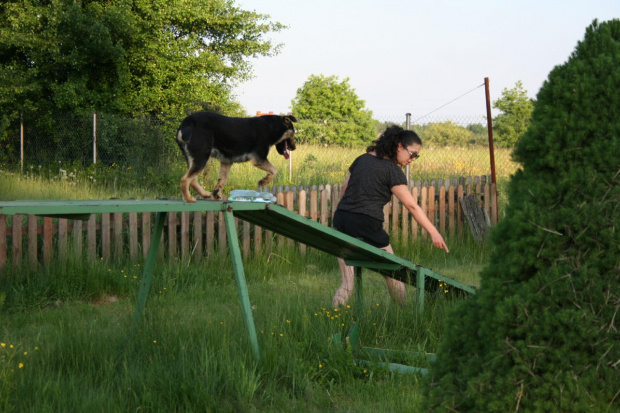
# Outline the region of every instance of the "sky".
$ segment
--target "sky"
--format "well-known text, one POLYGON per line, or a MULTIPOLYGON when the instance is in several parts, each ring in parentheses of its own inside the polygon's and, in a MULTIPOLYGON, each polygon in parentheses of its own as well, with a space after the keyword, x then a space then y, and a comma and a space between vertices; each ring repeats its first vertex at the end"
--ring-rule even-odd
MULTIPOLYGON (((269 15, 271 20, 287 25, 288 29, 268 34, 267 38, 283 46, 277 56, 252 59, 253 79, 235 87, 236 97, 250 115, 260 112, 288 113, 297 91, 311 75, 337 76, 340 81, 347 79, 359 98, 363 100, 375 119, 386 121, 404 120, 406 113, 411 113, 412 121, 429 117, 486 116, 484 79, 488 77, 491 102, 497 100, 505 89, 513 89, 520 80, 529 97, 534 98, 553 67, 566 62, 594 18, 603 21, 620 17, 620 0, 308 0, 236 0, 235 4, 243 9, 269 15)), ((492 117, 499 113, 494 108, 492 117)))

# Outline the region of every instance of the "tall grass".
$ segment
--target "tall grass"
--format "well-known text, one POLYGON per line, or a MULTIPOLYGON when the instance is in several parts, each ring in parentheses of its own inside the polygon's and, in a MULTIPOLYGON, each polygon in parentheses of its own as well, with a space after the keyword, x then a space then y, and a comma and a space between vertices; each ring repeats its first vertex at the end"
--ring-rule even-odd
MULTIPOLYGON (((140 171, 114 164, 110 166, 100 165, 55 164, 51 166, 27 165, 22 173, 0 164, 0 200, 33 199, 103 199, 112 197, 127 198, 181 197, 179 179, 186 171, 185 163, 178 156, 168 169, 140 171)), ((270 160, 279 171, 272 184, 277 186, 339 183, 343 181, 353 160, 363 152, 365 148, 348 148, 301 145, 292 154, 291 163, 272 150, 270 160)), ((414 180, 486 175, 490 174, 488 150, 484 148, 428 148, 423 150, 421 157, 412 164, 410 177, 414 180)), ((258 181, 264 176, 264 172, 247 163, 233 165, 225 191, 232 189, 255 189, 258 181)), ((499 181, 505 180, 518 166, 510 160, 510 151, 506 149, 496 149, 497 176, 499 181)), ((219 162, 210 162, 199 180, 208 190, 216 184, 219 172, 219 162)))
MULTIPOLYGON (((329 340, 335 332, 346 333, 353 323, 353 308, 332 309, 328 306, 341 278, 334 258, 312 249, 303 258, 293 247, 268 256, 246 260, 245 269, 263 363, 256 366, 249 347, 229 257, 217 255, 200 265, 182 259, 158 262, 144 318, 137 331, 133 330, 131 317, 142 272, 141 264, 124 261, 87 263, 74 255, 67 263, 33 270, 17 269, 0 279, 0 290, 7 294, 0 312, 0 342, 5 343, 0 364, 1 411, 196 411, 412 411, 420 400, 419 376, 394 373, 383 369, 354 365, 349 353, 329 340)), ((416 312, 414 290, 408 286, 408 300, 404 308, 391 304, 383 278, 364 270, 364 315, 360 322, 363 346, 433 352, 448 323, 443 314, 456 303, 441 296, 427 295, 425 312, 416 312)), ((465 255, 471 256, 460 279, 474 279, 471 268, 484 264, 488 248, 464 240, 462 245, 452 244, 463 253, 438 254, 425 243, 394 246, 406 257, 432 264, 437 272, 461 267, 465 255)), ((422 362, 413 358, 408 360, 412 366, 422 362)))

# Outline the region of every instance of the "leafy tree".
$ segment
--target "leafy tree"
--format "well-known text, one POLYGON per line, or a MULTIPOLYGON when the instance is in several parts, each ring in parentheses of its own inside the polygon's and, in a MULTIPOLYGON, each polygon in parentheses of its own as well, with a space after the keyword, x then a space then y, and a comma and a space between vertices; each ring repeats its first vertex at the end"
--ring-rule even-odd
POLYGON ((505 217, 491 233, 496 247, 489 264, 481 273, 481 286, 477 295, 459 305, 454 313, 431 370, 429 394, 425 411, 552 411, 589 412, 620 411, 618 388, 620 349, 620 329, 617 324, 620 301, 620 236, 619 229, 620 173, 620 19, 599 23, 595 20, 567 62, 553 69, 537 96, 530 128, 515 146, 514 157, 524 166, 510 179, 509 202, 505 217))
POLYGON ((470 143, 473 139, 474 134, 469 130, 450 121, 444 122, 436 122, 430 123, 422 127, 417 131, 421 138, 425 146, 434 146, 438 147, 447 146, 464 146, 470 143))
POLYGON ((533 107, 533 101, 527 97, 527 91, 523 89, 521 81, 518 81, 513 89, 504 89, 502 92, 502 97, 493 102, 493 107, 503 112, 493 119, 494 140, 498 146, 509 147, 513 147, 525 132, 529 126, 533 107))
MULTIPOLYGON (((0 143, 7 134, 8 125, 14 127, 20 113, 35 114, 37 121, 53 113, 87 113, 95 111, 131 117, 146 116, 159 118, 180 117, 188 111, 209 105, 221 107, 224 111, 242 113, 242 108, 233 99, 232 89, 235 84, 248 79, 251 73, 250 58, 275 54, 280 47, 263 38, 266 33, 280 31, 285 26, 268 21, 269 16, 243 10, 235 6, 234 0, 121 0, 117 1, 99 0, 8 0, 0 3, 0 127, 0 143)), ((41 120, 53 129, 53 120, 41 120)))
POLYGON ((370 110, 365 109, 365 102, 359 99, 355 91, 349 84, 348 78, 341 81, 335 76, 311 75, 301 88, 297 90, 296 96, 292 103, 293 112, 298 119, 296 139, 302 142, 321 144, 351 146, 369 144, 376 136, 377 129, 370 110))

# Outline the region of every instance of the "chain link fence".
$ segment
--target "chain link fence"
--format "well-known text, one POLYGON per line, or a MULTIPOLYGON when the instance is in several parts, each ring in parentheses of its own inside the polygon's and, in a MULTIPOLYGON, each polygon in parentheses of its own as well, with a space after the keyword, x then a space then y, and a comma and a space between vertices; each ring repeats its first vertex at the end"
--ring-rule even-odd
MULTIPOLYGON (((163 121, 149 118, 128 119, 106 114, 85 115, 59 115, 50 120, 24 115, 19 124, 13 125, 2 143, 3 153, 0 158, 0 162, 12 168, 28 165, 43 166, 59 163, 77 163, 84 166, 94 163, 121 166, 143 172, 149 168, 165 173, 172 163, 184 164, 184 160, 176 145, 174 138, 180 119, 163 121)), ((395 124, 416 131, 422 139, 424 146, 423 156, 416 162, 416 167, 425 171, 425 175, 447 176, 445 171, 449 170, 449 176, 472 176, 487 175, 491 173, 488 142, 487 121, 485 116, 427 116, 420 118, 406 114, 376 119, 378 135, 390 125, 395 124)), ((496 173, 498 177, 509 176, 518 166, 510 160, 510 148, 495 148, 496 173)), ((302 132, 299 139, 303 142, 302 132)))

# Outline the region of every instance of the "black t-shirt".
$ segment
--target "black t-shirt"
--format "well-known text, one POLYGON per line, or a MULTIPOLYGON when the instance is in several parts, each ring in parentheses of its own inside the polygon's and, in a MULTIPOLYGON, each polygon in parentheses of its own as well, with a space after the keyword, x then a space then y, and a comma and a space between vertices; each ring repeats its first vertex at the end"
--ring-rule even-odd
POLYGON ((348 184, 343 197, 338 205, 338 210, 364 214, 384 222, 383 208, 390 200, 392 195, 391 188, 397 185, 407 185, 406 176, 400 167, 392 161, 387 159, 381 159, 369 154, 363 154, 356 159, 349 168, 350 176, 348 184))

